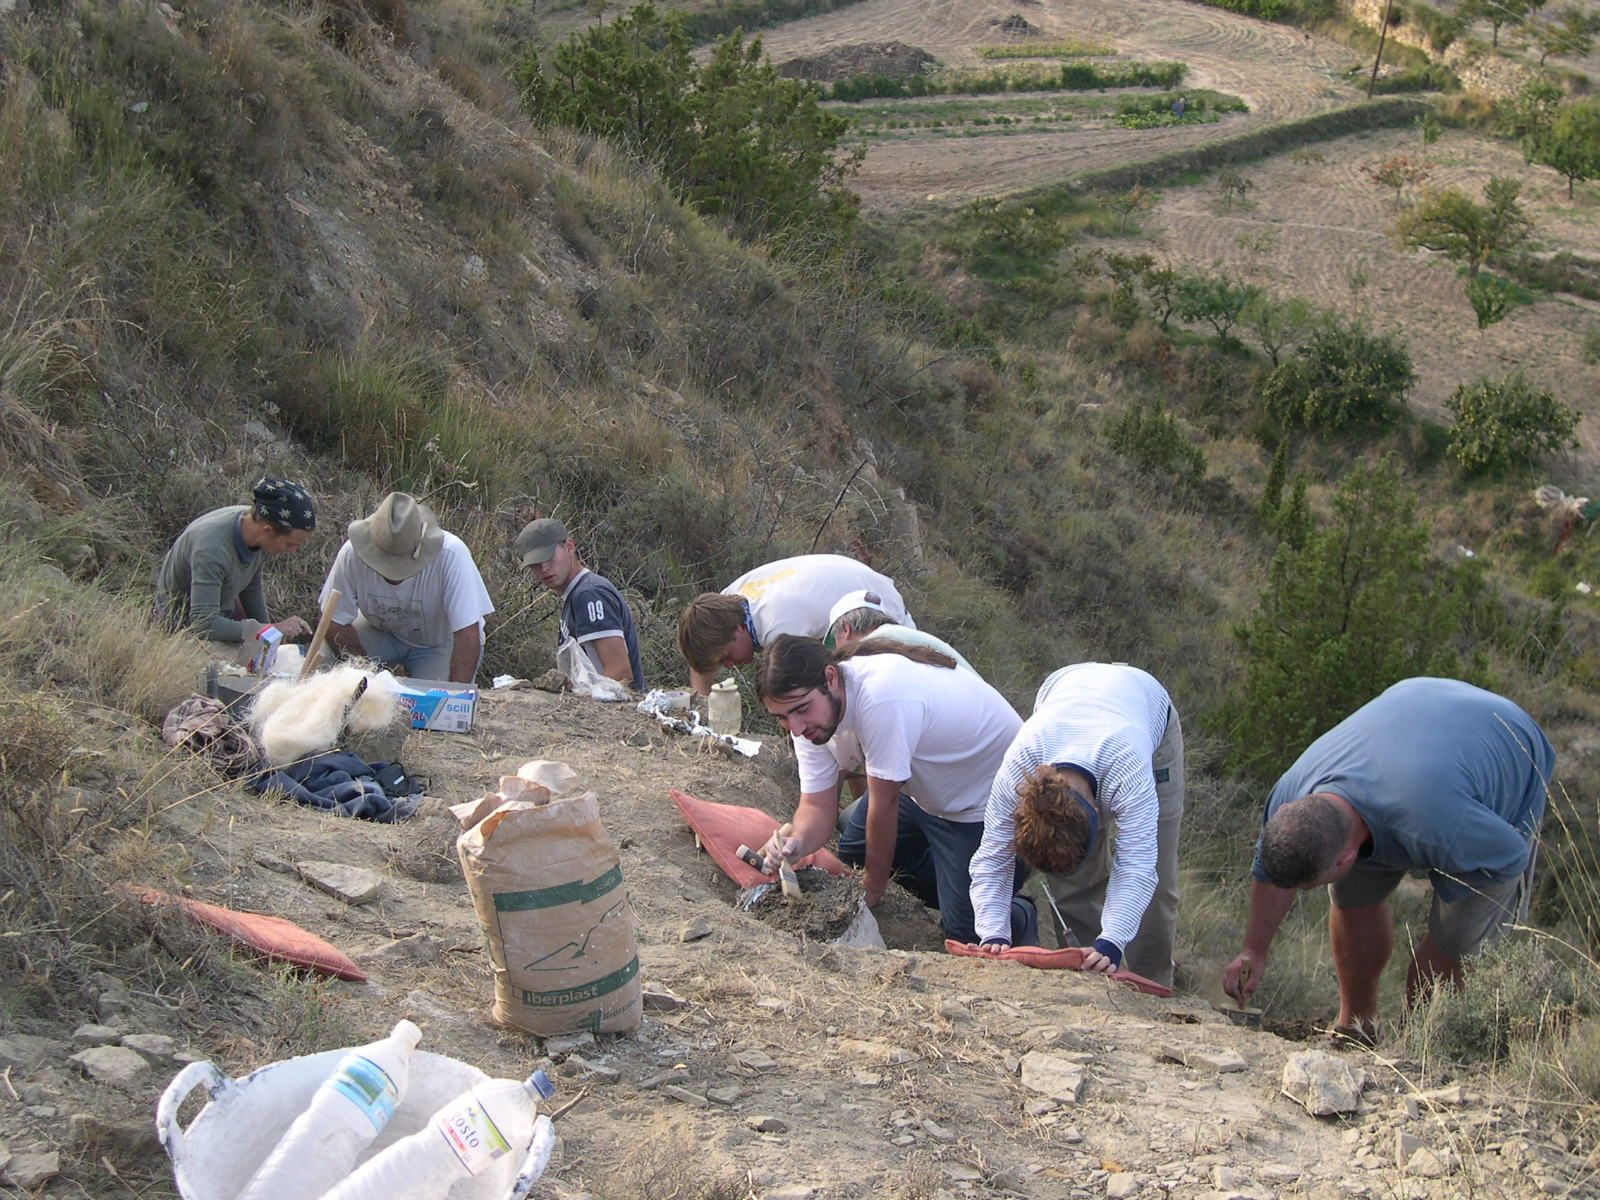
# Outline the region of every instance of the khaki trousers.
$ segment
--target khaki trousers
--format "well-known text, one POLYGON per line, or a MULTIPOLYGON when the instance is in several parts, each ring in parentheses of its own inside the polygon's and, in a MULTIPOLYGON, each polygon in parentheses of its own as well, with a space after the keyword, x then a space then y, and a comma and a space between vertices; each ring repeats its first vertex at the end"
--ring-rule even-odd
MULTIPOLYGON (((1184 796, 1183 736, 1177 710, 1170 710, 1166 731, 1152 758, 1158 802, 1156 888, 1135 938, 1125 949, 1122 966, 1164 986, 1172 987, 1178 899, 1178 847, 1184 796)), ((1045 875, 1042 880, 1078 944, 1088 948, 1100 934, 1103 906, 1113 858, 1114 820, 1107 816, 1096 847, 1078 870, 1069 875, 1045 875)))

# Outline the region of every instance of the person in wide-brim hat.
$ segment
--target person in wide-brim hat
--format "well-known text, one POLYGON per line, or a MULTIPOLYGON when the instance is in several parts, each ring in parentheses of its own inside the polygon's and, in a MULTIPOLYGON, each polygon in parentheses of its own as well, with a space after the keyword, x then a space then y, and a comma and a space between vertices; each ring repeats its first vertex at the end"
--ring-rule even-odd
POLYGON ((328 643, 348 653, 373 658, 411 678, 470 683, 482 658, 484 618, 495 610, 469 549, 458 537, 442 529, 430 508, 405 492, 388 494, 370 516, 350 522, 347 539, 334 560, 320 598, 325 608, 334 590, 340 594, 328 631, 328 643))
POLYGON ((437 558, 444 545, 445 534, 431 510, 408 493, 394 492, 386 496, 371 516, 352 521, 348 527, 348 539, 355 553, 363 562, 388 580, 395 582, 406 580, 421 572, 437 558))

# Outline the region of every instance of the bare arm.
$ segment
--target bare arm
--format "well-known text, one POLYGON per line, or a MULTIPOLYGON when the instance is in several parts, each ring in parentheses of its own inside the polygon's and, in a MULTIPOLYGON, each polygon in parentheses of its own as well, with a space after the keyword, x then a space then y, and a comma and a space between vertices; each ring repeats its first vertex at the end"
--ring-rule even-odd
POLYGON ((586 644, 595 650, 603 674, 630 687, 633 685, 633 673, 625 639, 619 636, 596 639, 586 644))
POLYGON ((899 796, 904 781, 885 780, 869 774, 867 782, 866 854, 864 874, 865 901, 870 906, 875 906, 883 897, 891 874, 898 827, 899 796))
POLYGON ((343 624, 335 622, 329 624, 325 642, 345 654, 358 657, 363 655, 364 651, 358 635, 354 629, 353 624, 343 624))
POLYGON ((1225 969, 1223 975, 1223 990, 1243 1007, 1258 986, 1264 974, 1270 945, 1283 920, 1293 905, 1297 893, 1292 889, 1283 889, 1255 879, 1252 885, 1244 948, 1225 969))
POLYGON ((791 835, 781 840, 776 832, 762 848, 762 855, 767 860, 769 873, 776 869, 778 857, 785 855, 791 858, 803 858, 826 844, 833 833, 839 810, 839 787, 837 781, 831 788, 818 792, 802 793, 792 821, 791 835))
POLYGON ((691 686, 694 692, 703 696, 708 695, 712 685, 715 681, 716 677, 714 673, 703 673, 691 667, 690 672, 691 686))
POLYGON ((456 631, 453 636, 449 673, 450 682, 470 684, 474 677, 482 649, 482 636, 479 624, 474 623, 456 631))

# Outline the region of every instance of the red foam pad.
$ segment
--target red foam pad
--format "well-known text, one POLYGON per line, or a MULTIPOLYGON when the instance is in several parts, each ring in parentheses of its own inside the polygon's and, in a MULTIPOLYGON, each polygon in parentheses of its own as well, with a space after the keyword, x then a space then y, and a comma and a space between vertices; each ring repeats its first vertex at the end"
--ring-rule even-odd
POLYGON ((346 980, 364 982, 368 978, 351 959, 329 943, 290 921, 270 915, 237 911, 195 900, 172 896, 154 889, 126 884, 124 889, 147 904, 175 906, 195 920, 224 934, 234 941, 257 951, 270 959, 281 961, 346 980))
MULTIPOLYGON (((759 851, 781 824, 769 814, 753 808, 707 802, 672 788, 670 794, 690 826, 699 837, 702 845, 723 872, 742 888, 776 881, 776 876, 763 874, 740 859, 735 852, 740 843, 759 851)), ((792 861, 795 868, 816 867, 838 876, 847 873, 847 868, 829 851, 822 849, 804 858, 792 861)))
MULTIPOLYGON (((1009 947, 996 954, 977 946, 946 939, 945 948, 952 955, 1017 962, 1033 968, 1051 970, 1081 970, 1086 952, 1082 948, 1073 947, 1051 950, 1035 946, 1009 947)), ((1130 971, 1117 970, 1108 977, 1148 994, 1164 998, 1174 995, 1171 989, 1130 971)))

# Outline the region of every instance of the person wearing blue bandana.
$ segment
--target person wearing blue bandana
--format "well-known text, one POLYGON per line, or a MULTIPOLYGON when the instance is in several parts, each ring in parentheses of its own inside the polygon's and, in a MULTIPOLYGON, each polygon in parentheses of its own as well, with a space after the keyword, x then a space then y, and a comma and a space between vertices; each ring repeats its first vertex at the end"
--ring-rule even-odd
POLYGON ((849 593, 869 591, 879 597, 879 606, 902 626, 914 630, 915 625, 893 581, 859 561, 837 554, 807 554, 765 564, 746 572, 719 593, 701 593, 685 608, 678 625, 679 648, 690 667, 691 684, 697 692, 707 693, 719 669, 747 664, 769 643, 783 634, 821 639, 828 635, 834 603, 849 593))
MULTIPOLYGON (((253 485, 251 504, 222 507, 199 516, 184 529, 163 558, 156 576, 155 609, 158 619, 170 628, 188 626, 202 639, 227 643, 253 642, 261 629, 273 623, 268 615, 261 575, 265 559, 297 551, 311 540, 316 526, 316 506, 306 489, 290 481, 266 475, 253 485)), ((299 616, 289 616, 274 623, 288 641, 310 638, 312 628, 299 616)))
POLYGON ((985 811, 983 840, 970 865, 972 904, 979 943, 998 952, 1011 944, 1008 906, 1012 864, 1017 859, 1044 873, 1044 888, 1063 924, 1062 935, 1090 948, 1083 968, 1108 973, 1124 967, 1166 987, 1172 986, 1178 898, 1178 841, 1183 808, 1183 738, 1179 717, 1162 685, 1147 672, 1122 664, 1087 663, 1066 667, 1049 676, 1039 690, 1033 712, 1013 740, 994 779, 985 811))

